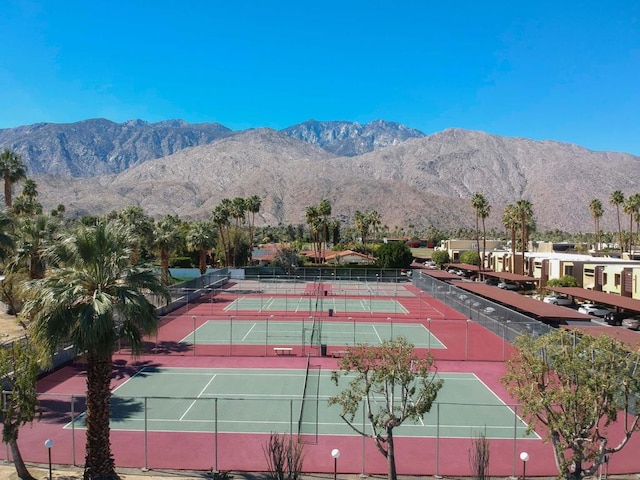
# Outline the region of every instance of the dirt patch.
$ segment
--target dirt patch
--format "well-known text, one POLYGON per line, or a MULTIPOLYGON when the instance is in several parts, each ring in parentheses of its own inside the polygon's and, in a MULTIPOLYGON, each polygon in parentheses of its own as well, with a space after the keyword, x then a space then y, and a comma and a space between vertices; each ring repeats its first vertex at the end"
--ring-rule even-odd
POLYGON ((26 332, 25 328, 20 324, 15 316, 7 314, 4 305, 0 303, 0 343, 5 343, 14 339, 24 336, 26 332))

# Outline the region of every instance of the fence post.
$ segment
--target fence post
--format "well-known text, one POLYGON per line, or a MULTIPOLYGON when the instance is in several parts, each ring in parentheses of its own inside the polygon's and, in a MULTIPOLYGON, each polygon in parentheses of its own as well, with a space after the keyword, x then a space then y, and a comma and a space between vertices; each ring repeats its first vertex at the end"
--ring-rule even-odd
POLYGON ((440 403, 436 403, 436 452, 435 473, 434 477, 438 478, 442 478, 439 474, 439 461, 440 439, 440 403))
POLYGON ((72 465, 76 467, 75 448, 75 419, 74 404, 75 398, 74 394, 71 394, 71 404, 70 408, 71 414, 71 424, 72 446, 72 465))
POLYGON ((147 403, 148 397, 145 396, 144 399, 144 466, 143 471, 148 471, 148 414, 147 403))
POLYGON ((512 468, 512 478, 517 478, 516 473, 516 467, 517 445, 517 428, 518 416, 517 412, 518 408, 518 405, 514 405, 514 440, 513 445, 512 468))
MULTIPOLYGON (((360 477, 363 478, 367 477, 366 470, 366 437, 362 434, 362 471, 360 477)), ((365 427, 366 419, 366 403, 363 398, 362 407, 362 432, 366 432, 366 425, 365 427)))
POLYGON ((214 421, 215 431, 214 435, 215 439, 215 447, 214 468, 215 472, 219 472, 218 467, 218 398, 214 398, 214 421))

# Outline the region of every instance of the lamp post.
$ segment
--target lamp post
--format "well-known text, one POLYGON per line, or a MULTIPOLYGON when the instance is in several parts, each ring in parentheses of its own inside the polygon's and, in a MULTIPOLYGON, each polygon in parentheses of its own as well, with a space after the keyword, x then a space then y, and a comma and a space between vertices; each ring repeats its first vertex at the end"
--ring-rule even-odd
POLYGON ((528 453, 523 451, 523 452, 520 453, 520 459, 521 459, 523 463, 522 476, 522 480, 525 480, 526 476, 526 463, 529 459, 529 455, 528 453))
POLYGON ((339 456, 340 458, 340 453, 339 449, 336 448, 331 451, 331 456, 333 457, 334 461, 334 480, 337 480, 337 463, 339 456))
POLYGON ((51 454, 51 450, 55 442, 51 439, 47 439, 44 443, 44 444, 48 451, 48 456, 49 476, 49 480, 52 480, 52 467, 51 454))
POLYGON ((390 339, 393 340, 393 321, 392 317, 387 317, 387 321, 391 322, 390 323, 390 339))

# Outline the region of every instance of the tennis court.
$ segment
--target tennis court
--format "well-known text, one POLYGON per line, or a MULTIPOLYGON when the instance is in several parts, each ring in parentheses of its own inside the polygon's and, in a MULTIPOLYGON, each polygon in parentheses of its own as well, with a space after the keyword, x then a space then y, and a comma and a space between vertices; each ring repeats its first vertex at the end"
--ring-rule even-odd
POLYGON ((328 297, 313 298, 309 297, 290 298, 278 297, 250 297, 244 296, 234 300, 224 307, 224 312, 237 311, 276 312, 289 312, 298 313, 320 311, 327 312, 331 310, 335 313, 347 313, 359 314, 364 313, 409 314, 408 310, 398 301, 389 299, 379 299, 367 298, 355 299, 328 297))
POLYGON ((359 344, 376 345, 398 336, 403 336, 411 341, 416 347, 440 349, 447 348, 422 324, 407 324, 395 321, 383 322, 335 322, 313 318, 306 321, 278 321, 266 319, 261 321, 239 320, 231 319, 206 321, 194 331, 180 340, 180 344, 237 345, 307 345, 324 343, 334 345, 355 345, 359 344))
MULTIPOLYGON (((329 406, 326 400, 346 386, 348 378, 343 378, 338 388, 330 380, 331 371, 307 364, 307 368, 297 369, 159 368, 142 369, 114 391, 111 426, 115 430, 240 433, 268 433, 273 432, 309 435, 356 435, 341 419, 339 406, 329 406)), ((403 425, 397 429, 395 435, 409 437, 435 437, 468 438, 483 432, 489 439, 538 438, 526 433, 526 426, 510 407, 473 374, 467 373, 437 373, 445 382, 438 396, 438 404, 420 421, 403 425), (467 403, 473 398, 474 404, 467 403)), ((83 428, 84 414, 76 420, 75 428, 83 428)), ((356 422, 364 417, 359 412, 356 416, 356 422)))

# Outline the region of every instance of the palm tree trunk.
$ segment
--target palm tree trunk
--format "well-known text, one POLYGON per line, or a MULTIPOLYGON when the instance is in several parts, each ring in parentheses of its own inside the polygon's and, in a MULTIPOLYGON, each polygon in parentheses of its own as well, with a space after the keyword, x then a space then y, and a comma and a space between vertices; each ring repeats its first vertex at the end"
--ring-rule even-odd
POLYGON ((515 227, 511 227, 511 248, 512 252, 511 259, 511 273, 515 273, 515 264, 516 246, 515 244, 516 240, 516 231, 515 227))
POLYGON ((161 280, 162 284, 166 286, 169 282, 169 253, 167 249, 163 247, 161 250, 161 280))
POLYGON ((9 172, 5 172, 4 177, 4 189, 5 201, 5 205, 9 210, 12 206, 12 183, 9 177, 9 172))
POLYGON ((206 256, 207 252, 204 248, 200 248, 199 263, 199 270, 201 275, 204 275, 206 271, 206 256))
POLYGON ((621 221, 620 218, 619 207, 620 206, 616 205, 617 216, 617 220, 619 237, 619 243, 622 254, 624 251, 624 247, 622 237, 621 221))
POLYGON ((483 247, 482 251, 483 251, 482 255, 481 264, 482 265, 481 270, 483 269, 485 265, 486 249, 486 229, 485 220, 486 219, 482 218, 483 236, 483 247))
POLYGON ((87 389, 86 408, 87 412, 86 439, 86 448, 84 480, 118 479, 115 469, 115 465, 110 446, 110 407, 111 393, 110 386, 112 370, 112 359, 110 354, 102 355, 91 351, 88 355, 87 374, 87 389))
POLYGON ((35 480, 35 478, 29 473, 22 457, 17 443, 18 433, 18 425, 13 425, 9 426, 5 425, 5 429, 9 428, 9 434, 10 438, 8 442, 18 478, 25 480, 35 480))

